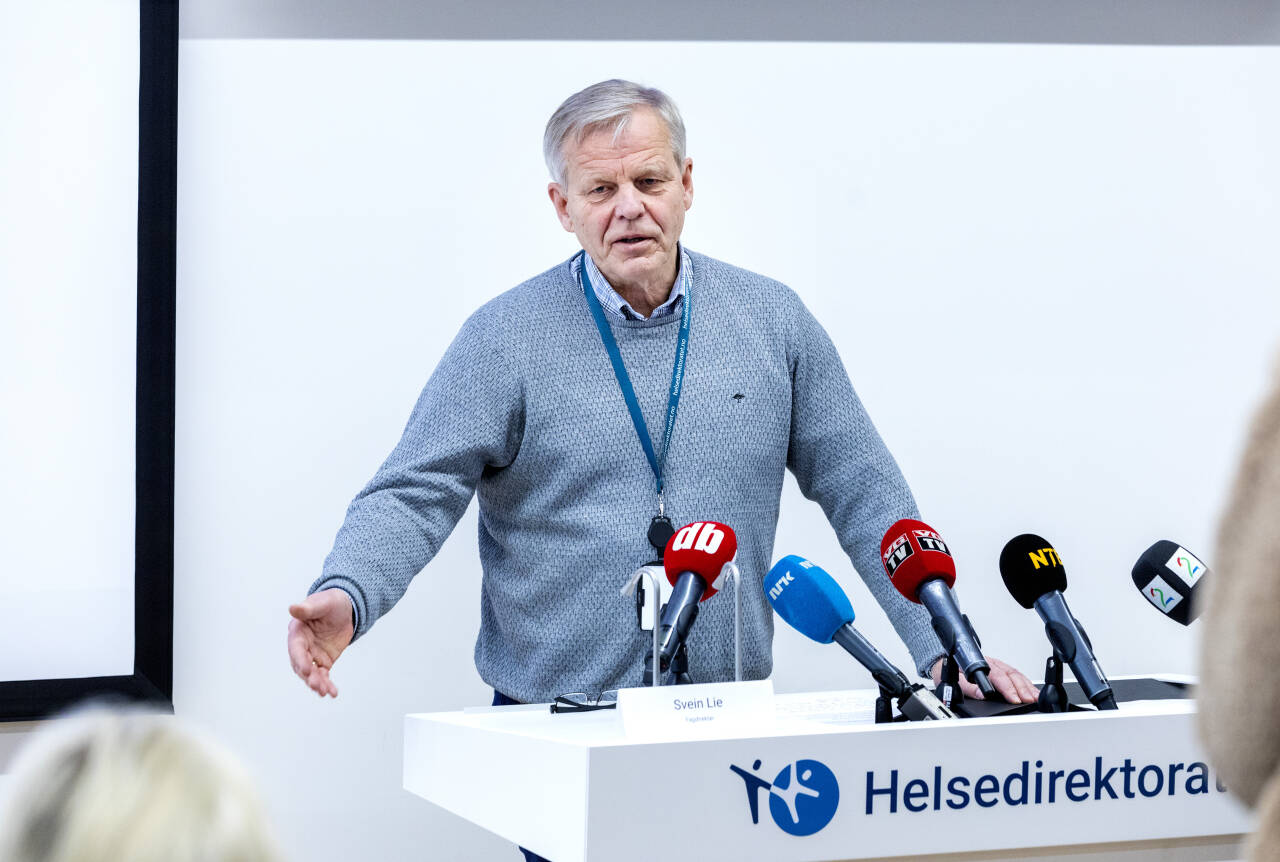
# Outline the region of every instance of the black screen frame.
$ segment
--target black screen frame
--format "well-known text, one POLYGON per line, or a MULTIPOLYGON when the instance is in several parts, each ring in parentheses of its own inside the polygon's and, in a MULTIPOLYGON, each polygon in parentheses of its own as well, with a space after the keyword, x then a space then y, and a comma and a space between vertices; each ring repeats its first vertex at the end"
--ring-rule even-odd
POLYGON ((178 66, 178 0, 140 0, 137 241, 137 302, 134 629, 134 669, 131 675, 0 682, 0 721, 28 721, 48 717, 88 698, 143 702, 151 708, 172 711, 173 644, 174 476, 176 283, 177 80, 178 66))

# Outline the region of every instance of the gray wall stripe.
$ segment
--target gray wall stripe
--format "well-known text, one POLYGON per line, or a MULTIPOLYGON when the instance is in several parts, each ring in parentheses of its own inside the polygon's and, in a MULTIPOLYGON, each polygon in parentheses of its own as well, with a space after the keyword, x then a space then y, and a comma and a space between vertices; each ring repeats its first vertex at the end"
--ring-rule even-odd
POLYGON ((796 41, 1262 45, 1280 44, 1280 3, 1275 0, 790 0, 649 0, 642 4, 570 0, 214 0, 182 0, 180 35, 186 38, 432 39, 796 41))

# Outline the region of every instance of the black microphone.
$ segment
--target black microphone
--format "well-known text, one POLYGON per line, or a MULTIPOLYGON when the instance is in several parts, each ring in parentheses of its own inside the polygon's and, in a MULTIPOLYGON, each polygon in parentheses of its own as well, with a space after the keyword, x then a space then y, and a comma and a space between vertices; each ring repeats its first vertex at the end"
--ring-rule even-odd
POLYGON ((1196 591, 1212 576, 1211 571, 1198 557, 1172 541, 1162 540, 1155 543, 1143 553, 1132 569, 1132 578, 1135 585, 1148 601, 1169 618, 1185 626, 1197 618, 1201 609, 1196 591))
POLYGON ((1065 569, 1057 552, 1047 540, 1033 534, 1023 534, 1009 541, 1001 552, 999 565, 1002 578, 1011 595, 1026 609, 1034 608, 1045 623, 1046 634, 1058 655, 1069 663, 1078 682, 1091 702, 1099 709, 1116 709, 1117 705, 1110 685, 1094 655, 1091 644, 1083 628, 1071 613, 1062 594, 1067 588, 1065 569))

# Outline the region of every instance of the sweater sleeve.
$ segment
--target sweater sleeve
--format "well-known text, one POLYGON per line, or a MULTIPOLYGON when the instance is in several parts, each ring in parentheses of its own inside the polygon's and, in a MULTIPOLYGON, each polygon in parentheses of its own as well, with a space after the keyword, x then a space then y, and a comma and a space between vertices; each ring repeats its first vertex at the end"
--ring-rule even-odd
POLYGON ((464 513, 483 473, 510 465, 520 448, 524 417, 522 382, 493 336, 495 327, 484 307, 466 322, 424 387, 399 442, 366 487, 353 499, 320 575, 308 592, 338 587, 351 595, 355 619, 355 638, 362 635, 403 596, 414 576, 432 559, 464 513))
POLYGON ((788 357, 792 386, 792 410, 788 462, 804 496, 819 503, 853 564, 907 646, 921 676, 927 678, 932 665, 945 654, 924 608, 905 599, 890 583, 881 566, 879 551, 882 535, 897 519, 918 517, 915 501, 899 468, 859 400, 830 337, 795 294, 788 290, 788 357))

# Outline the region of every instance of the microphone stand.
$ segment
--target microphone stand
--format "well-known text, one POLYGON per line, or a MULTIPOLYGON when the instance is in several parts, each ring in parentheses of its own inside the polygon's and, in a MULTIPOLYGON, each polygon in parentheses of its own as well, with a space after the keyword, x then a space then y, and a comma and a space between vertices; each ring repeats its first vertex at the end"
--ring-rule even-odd
POLYGON ((875 705, 874 722, 878 724, 908 721, 947 719, 953 719, 957 716, 944 704, 938 701, 930 691, 921 684, 906 684, 905 679, 901 688, 896 691, 881 683, 875 705), (894 704, 896 698, 899 713, 894 715, 894 704))
POLYGON ((692 684, 693 681, 689 673, 689 665, 687 645, 682 642, 672 657, 665 672, 662 672, 655 658, 652 668, 647 663, 644 668, 642 684, 647 685, 675 685, 692 684), (666 682, 650 682, 661 678, 666 678, 666 682))
MULTIPOLYGON (((641 577, 646 581, 647 594, 656 607, 660 595, 659 585, 656 576, 649 570, 653 566, 662 564, 659 562, 652 562, 637 570, 622 587, 621 594, 626 595, 636 595, 638 622, 642 613, 638 604, 640 595, 636 590, 641 577)), ((659 662, 659 649, 660 645, 658 621, 661 608, 655 608, 653 615, 652 644, 652 667, 645 671, 644 685, 658 686, 662 684, 659 662)))
POLYGON ((681 643, 673 657, 670 666, 670 671, 676 685, 689 684, 693 682, 688 671, 688 655, 686 643, 681 643))
POLYGON ((729 561, 729 573, 734 585, 734 680, 738 682, 742 681, 742 609, 741 578, 740 571, 735 562, 729 561))
MULTIPOLYGON (((734 601, 734 681, 742 681, 742 613, 741 572, 733 561, 727 564, 728 574, 733 583, 734 601)), ((669 665, 670 678, 667 684, 692 684, 693 681, 689 673, 689 662, 686 642, 681 642, 669 665)), ((658 657, 659 645, 659 628, 657 621, 663 607, 659 607, 654 617, 652 667, 645 667, 644 678, 645 684, 660 685, 661 674, 658 657)), ((648 580, 651 595, 659 596, 656 578, 645 571, 644 577, 648 580)))
POLYGON ((881 685, 879 689, 879 695, 875 701, 874 724, 892 723, 906 720, 905 716, 900 715, 895 717, 893 708, 894 696, 892 692, 881 685))
POLYGON ((942 703, 953 711, 964 702, 964 696, 959 682, 960 678, 959 666, 952 652, 948 652, 943 665, 939 683, 935 689, 935 694, 942 703))
POLYGON ((1063 682, 1063 669, 1064 659, 1055 647, 1053 654, 1047 659, 1043 684, 1037 701, 1039 713, 1056 713, 1067 712, 1071 707, 1063 682))

